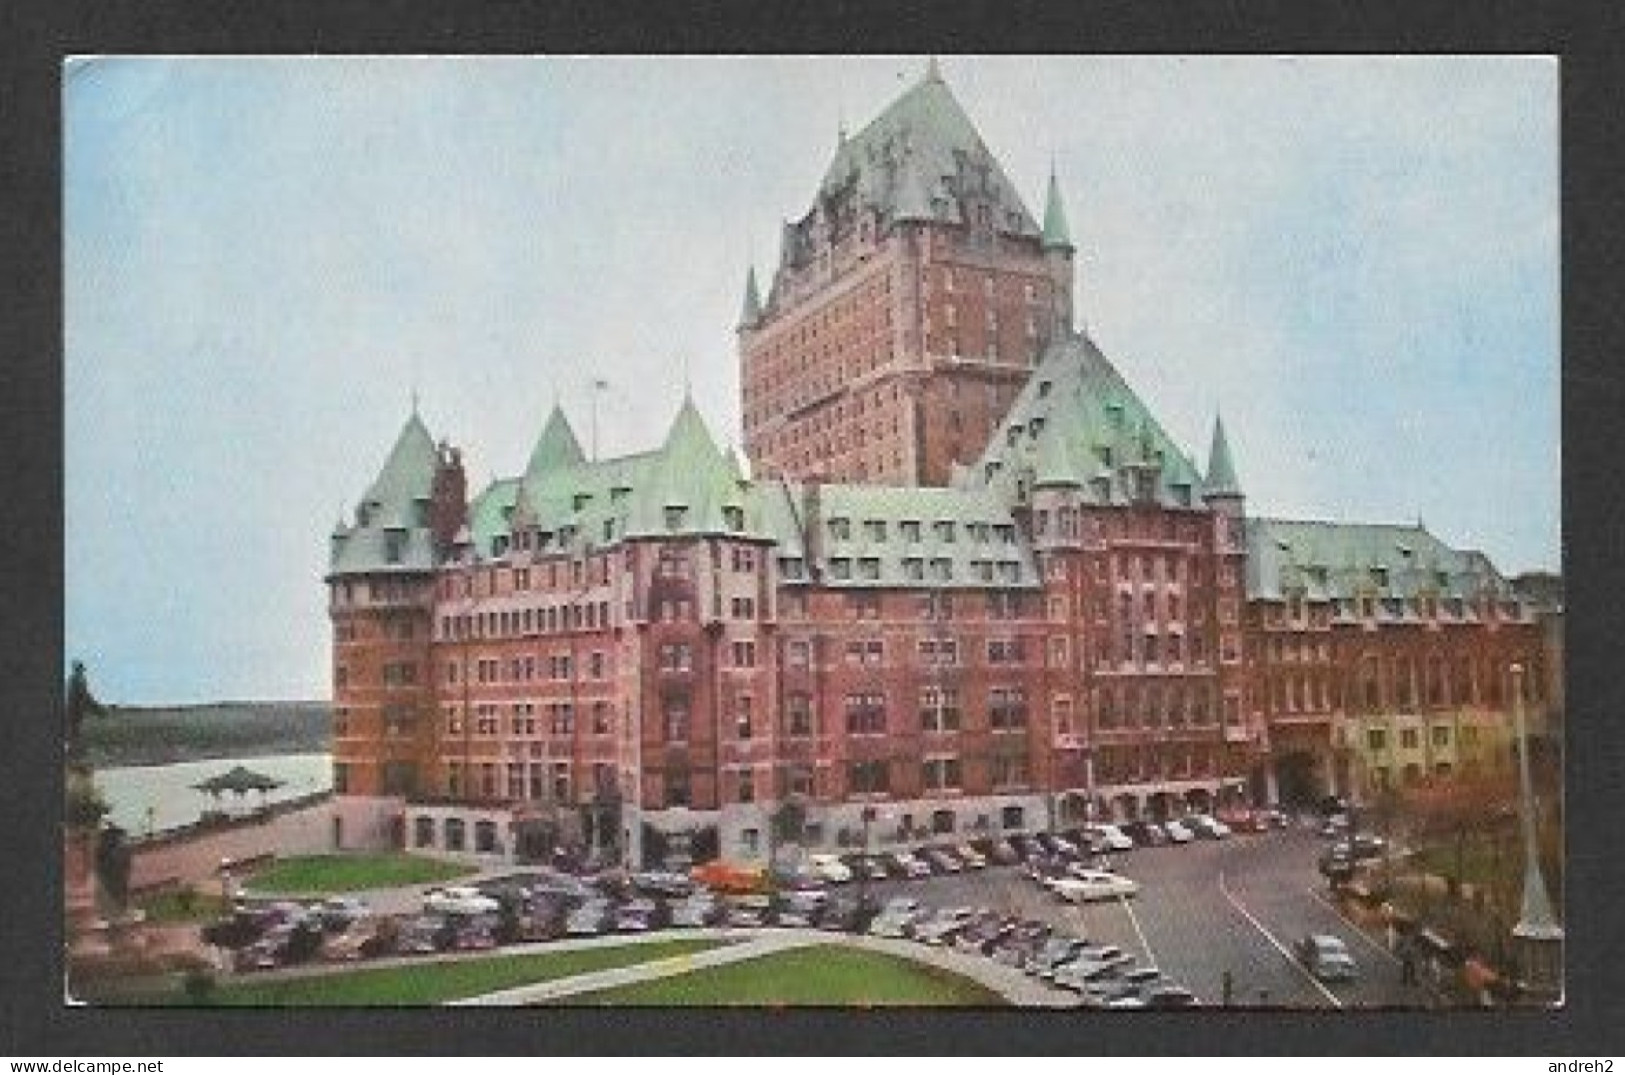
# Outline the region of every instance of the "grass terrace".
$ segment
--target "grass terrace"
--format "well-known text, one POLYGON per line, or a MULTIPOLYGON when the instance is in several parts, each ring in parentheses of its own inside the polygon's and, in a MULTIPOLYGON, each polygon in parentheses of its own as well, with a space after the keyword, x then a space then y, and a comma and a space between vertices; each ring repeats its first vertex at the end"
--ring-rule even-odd
POLYGON ((821 945, 783 952, 612 989, 570 996, 555 1002, 562 1005, 785 1006, 949 1006, 1004 1007, 1007 1003, 1001 996, 961 976, 900 957, 832 945, 821 945))
POLYGON ((476 873, 473 867, 401 853, 289 857, 277 860, 258 870, 245 880, 244 887, 253 892, 313 896, 370 889, 443 882, 476 873))
MULTIPOLYGON (((202 1004, 231 1006, 337 1006, 432 1005, 519 986, 700 952, 729 942, 690 938, 679 940, 442 961, 417 961, 395 966, 226 984, 215 988, 202 1004)), ((184 1005, 198 1002, 177 993, 169 1002, 184 1005)))

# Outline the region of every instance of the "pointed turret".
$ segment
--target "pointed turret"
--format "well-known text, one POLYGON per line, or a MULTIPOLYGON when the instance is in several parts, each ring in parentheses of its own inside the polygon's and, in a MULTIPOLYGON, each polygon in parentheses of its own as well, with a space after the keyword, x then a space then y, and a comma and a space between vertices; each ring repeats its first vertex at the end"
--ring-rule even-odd
POLYGON ((581 465, 586 459, 568 420, 559 406, 555 404, 530 457, 526 471, 526 475, 537 475, 581 465))
POLYGON ((1046 250, 1060 250, 1070 252, 1074 250, 1055 172, 1052 167, 1050 175, 1045 207, 1042 234, 1042 247, 1046 250))
POLYGON ((1232 497, 1239 498, 1243 495, 1236 474, 1221 417, 1216 415, 1206 477, 1204 484, 1204 494, 1209 500, 1218 497, 1232 497))
POLYGON ((742 329, 755 327, 760 321, 762 314, 762 305, 754 265, 748 268, 745 290, 739 322, 737 328, 742 329))
POLYGON ((366 511, 370 525, 410 524, 413 502, 429 498, 438 455, 433 439, 415 409, 404 426, 379 473, 363 499, 362 506, 366 511))
POLYGON ((440 459, 435 443, 414 408, 378 474, 356 507, 354 526, 334 531, 330 541, 330 565, 333 575, 433 566, 428 527, 435 482, 440 459))

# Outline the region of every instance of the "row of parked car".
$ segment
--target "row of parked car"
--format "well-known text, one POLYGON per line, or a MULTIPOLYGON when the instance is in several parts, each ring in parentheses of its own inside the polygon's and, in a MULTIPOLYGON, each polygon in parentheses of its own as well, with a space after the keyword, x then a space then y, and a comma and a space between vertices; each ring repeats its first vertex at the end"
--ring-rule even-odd
POLYGON ((886 901, 867 929, 872 936, 906 938, 927 946, 946 947, 985 957, 1080 996, 1085 1005, 1118 1008, 1178 1008, 1196 1006, 1200 1003, 1191 991, 1167 979, 1157 967, 1138 965, 1133 957, 1114 946, 1089 943, 1087 938, 1058 934, 1050 924, 983 908, 959 907, 930 910, 911 897, 901 896, 886 901))

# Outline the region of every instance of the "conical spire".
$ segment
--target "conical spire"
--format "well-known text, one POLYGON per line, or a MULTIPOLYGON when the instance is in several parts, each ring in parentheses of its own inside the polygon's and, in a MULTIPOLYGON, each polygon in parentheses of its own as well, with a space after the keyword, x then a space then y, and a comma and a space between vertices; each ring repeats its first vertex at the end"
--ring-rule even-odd
POLYGON ((748 267, 745 291, 738 328, 754 327, 761 319, 761 300, 754 265, 748 267))
POLYGON ((1065 215, 1055 170, 1052 165, 1049 181, 1044 216, 1042 236, 1042 248, 1046 250, 1055 249, 1070 251, 1074 249, 1065 215))
POLYGON ((1239 497, 1242 493, 1236 474, 1221 417, 1216 415, 1204 489, 1206 497, 1224 496, 1239 497))
POLYGON ((584 462, 585 457, 571 426, 560 406, 555 404, 530 457, 526 471, 526 475, 535 475, 579 465, 584 462))
POLYGON ((402 429, 384 464, 365 497, 367 503, 402 512, 411 501, 428 496, 438 458, 433 440, 415 408, 402 429))

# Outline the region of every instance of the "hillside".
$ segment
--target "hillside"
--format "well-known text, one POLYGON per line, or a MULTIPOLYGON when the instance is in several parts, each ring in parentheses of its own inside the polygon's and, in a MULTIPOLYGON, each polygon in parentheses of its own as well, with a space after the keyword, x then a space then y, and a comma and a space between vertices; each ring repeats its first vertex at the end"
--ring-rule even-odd
POLYGON ((167 707, 111 707, 105 716, 87 718, 83 727, 87 760, 95 767, 164 764, 180 761, 320 752, 331 748, 331 713, 327 702, 224 702, 198 705, 167 707))

